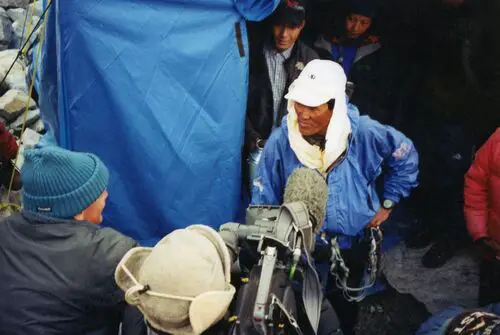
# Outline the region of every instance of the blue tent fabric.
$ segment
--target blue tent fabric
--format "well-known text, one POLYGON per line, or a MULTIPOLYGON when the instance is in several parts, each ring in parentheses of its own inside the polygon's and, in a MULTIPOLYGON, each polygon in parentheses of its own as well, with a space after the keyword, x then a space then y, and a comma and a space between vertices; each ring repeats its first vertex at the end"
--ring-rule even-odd
POLYGON ((110 196, 105 213, 105 222, 146 245, 150 245, 172 230, 196 223, 216 226, 234 219, 240 204, 241 152, 248 79, 248 49, 244 19, 262 20, 276 8, 279 0, 85 0, 56 0, 47 29, 43 78, 40 84, 42 113, 54 131, 59 145, 73 150, 93 152, 100 156, 111 170, 110 196))
MULTIPOLYGON (((37 73, 35 87, 39 96, 39 104, 45 124, 49 129, 48 133, 51 138, 51 142, 57 142, 55 134, 58 132, 58 126, 59 122, 57 113, 58 95, 57 85, 58 83, 57 59, 56 36, 56 24, 55 5, 53 4, 46 14, 46 24, 44 42, 41 53, 41 63, 37 69, 37 73)), ((49 0, 43 0, 42 4, 44 9, 48 6, 49 0)))

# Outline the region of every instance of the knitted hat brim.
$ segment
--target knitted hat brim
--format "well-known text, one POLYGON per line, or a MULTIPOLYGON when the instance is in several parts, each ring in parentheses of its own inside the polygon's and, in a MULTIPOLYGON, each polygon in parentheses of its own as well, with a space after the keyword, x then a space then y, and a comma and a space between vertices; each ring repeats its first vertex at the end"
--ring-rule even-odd
POLYGON ((109 182, 109 172, 105 165, 100 160, 98 157, 92 154, 85 154, 95 162, 95 168, 93 173, 85 183, 69 193, 51 196, 47 195, 39 196, 31 194, 24 187, 22 191, 23 197, 23 206, 25 210, 49 216, 61 218, 72 218, 79 214, 92 205, 103 193, 107 189, 109 182))

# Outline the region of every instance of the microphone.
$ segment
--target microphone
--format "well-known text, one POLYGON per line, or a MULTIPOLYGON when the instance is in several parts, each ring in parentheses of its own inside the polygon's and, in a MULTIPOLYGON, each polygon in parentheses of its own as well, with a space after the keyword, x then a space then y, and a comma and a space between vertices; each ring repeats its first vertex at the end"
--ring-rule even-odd
POLYGON ((326 207, 328 196, 328 187, 325 178, 316 170, 305 168, 297 168, 292 173, 288 179, 284 193, 284 203, 303 202, 306 206, 309 212, 313 226, 314 233, 318 233, 324 223, 326 212, 326 207))
MULTIPOLYGON (((321 228, 324 221, 326 210, 326 204, 328 196, 328 188, 325 179, 318 171, 306 168, 298 168, 292 172, 287 182, 284 193, 284 205, 280 207, 276 206, 250 206, 247 210, 247 217, 246 224, 231 223, 226 223, 220 226, 219 231, 231 251, 235 254, 237 253, 237 240, 252 238, 257 238, 262 235, 272 235, 281 240, 287 240, 294 239, 289 228, 292 221, 304 229, 310 221, 310 230, 312 234, 316 234, 321 228)), ((308 234, 308 240, 313 238, 313 235, 308 234)), ((312 239, 308 244, 312 248, 312 239)))

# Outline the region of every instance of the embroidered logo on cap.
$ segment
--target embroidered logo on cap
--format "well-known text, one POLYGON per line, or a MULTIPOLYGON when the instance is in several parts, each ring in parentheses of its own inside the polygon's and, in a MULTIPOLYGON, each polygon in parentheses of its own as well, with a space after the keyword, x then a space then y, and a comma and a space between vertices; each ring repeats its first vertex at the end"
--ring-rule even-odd
POLYGON ((37 210, 39 212, 52 212, 52 209, 50 208, 46 208, 38 207, 37 210))

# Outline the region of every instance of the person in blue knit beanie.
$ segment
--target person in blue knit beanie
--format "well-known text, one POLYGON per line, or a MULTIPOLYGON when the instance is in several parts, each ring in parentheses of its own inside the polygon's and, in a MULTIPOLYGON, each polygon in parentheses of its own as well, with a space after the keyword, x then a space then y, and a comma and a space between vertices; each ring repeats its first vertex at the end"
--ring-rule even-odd
POLYGON ((53 335, 62 334, 100 335, 117 334, 121 323, 123 334, 145 334, 146 328, 141 314, 135 309, 127 305, 123 294, 114 281, 114 270, 126 252, 137 245, 135 241, 110 228, 101 228, 102 216, 108 194, 109 171, 102 161, 94 154, 74 152, 54 146, 26 150, 24 163, 21 170, 23 209, 20 213, 16 213, 0 222, 0 280, 3 284, 0 288, 0 334, 49 334, 53 335))
POLYGON ((74 219, 78 221, 86 221, 99 225, 102 221, 102 214, 108 194, 106 190, 109 182, 109 172, 107 168, 99 158, 92 154, 72 152, 58 147, 46 147, 33 150, 28 150, 25 154, 25 161, 21 170, 23 205, 24 210, 34 213, 38 213, 47 216, 66 219, 74 219))

